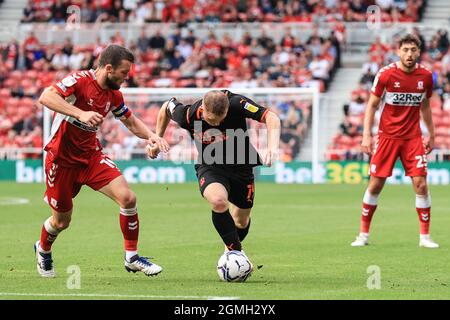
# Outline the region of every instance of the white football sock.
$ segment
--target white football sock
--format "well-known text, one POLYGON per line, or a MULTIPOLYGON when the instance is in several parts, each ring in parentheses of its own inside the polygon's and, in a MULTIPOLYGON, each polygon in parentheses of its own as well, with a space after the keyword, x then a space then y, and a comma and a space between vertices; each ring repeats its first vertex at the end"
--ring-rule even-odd
POLYGON ((126 250, 125 254, 126 256, 126 260, 129 261, 130 261, 130 259, 134 256, 138 254, 138 252, 136 251, 130 251, 126 250))

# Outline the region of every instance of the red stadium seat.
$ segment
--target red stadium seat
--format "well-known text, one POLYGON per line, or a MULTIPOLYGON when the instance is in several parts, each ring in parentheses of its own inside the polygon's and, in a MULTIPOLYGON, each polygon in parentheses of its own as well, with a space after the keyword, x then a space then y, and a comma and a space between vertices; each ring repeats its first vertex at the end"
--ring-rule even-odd
POLYGON ((442 136, 446 137, 449 136, 449 132, 450 128, 445 126, 442 126, 435 128, 435 132, 437 136, 440 135, 438 136, 442 136))
POLYGON ((4 101, 6 101, 10 96, 10 89, 6 88, 1 88, 0 91, 0 99, 4 101))
POLYGON ((25 72, 24 77, 28 79, 37 79, 38 75, 38 72, 35 70, 30 70, 25 72))

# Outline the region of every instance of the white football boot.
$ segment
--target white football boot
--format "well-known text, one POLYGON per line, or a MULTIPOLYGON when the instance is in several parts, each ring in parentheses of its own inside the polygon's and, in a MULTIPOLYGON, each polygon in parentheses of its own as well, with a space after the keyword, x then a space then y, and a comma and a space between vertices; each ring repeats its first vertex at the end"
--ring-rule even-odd
POLYGON ((157 275, 162 272, 163 269, 160 266, 150 262, 148 257, 141 257, 138 255, 136 255, 129 259, 131 260, 124 259, 124 262, 125 268, 128 272, 132 272, 135 273, 139 271, 143 272, 145 275, 149 276, 153 276, 157 275))
POLYGON ((431 239, 429 234, 425 235, 420 235, 420 239, 419 244, 420 247, 431 248, 439 248, 439 244, 436 243, 431 239))
POLYGON ((359 247, 368 245, 368 234, 366 233, 360 233, 356 238, 351 244, 351 246, 355 247, 359 247))
POLYGON ((40 249, 40 240, 38 240, 34 245, 34 249, 36 254, 37 266, 37 270, 39 274, 43 277, 47 278, 51 278, 55 277, 55 272, 53 267, 53 263, 52 256, 51 252, 47 253, 41 252, 40 249))

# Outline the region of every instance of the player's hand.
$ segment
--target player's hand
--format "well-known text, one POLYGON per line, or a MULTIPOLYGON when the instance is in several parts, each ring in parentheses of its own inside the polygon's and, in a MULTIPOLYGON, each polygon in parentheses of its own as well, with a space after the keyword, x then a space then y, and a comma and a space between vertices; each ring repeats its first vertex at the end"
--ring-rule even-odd
POLYGON ((363 136, 363 138, 361 144, 361 151, 369 155, 372 155, 372 140, 371 136, 363 136))
POLYGON ((278 152, 275 150, 268 150, 265 156, 264 161, 264 165, 268 167, 271 167, 278 159, 278 152))
POLYGON ((426 139, 424 139, 423 144, 425 149, 425 153, 428 154, 433 150, 434 146, 434 136, 431 136, 426 139))
POLYGON ((78 120, 92 127, 96 127, 102 123, 104 119, 104 117, 100 114, 96 112, 92 111, 85 111, 81 113, 78 120))
POLYGON ((157 146, 159 150, 165 153, 166 153, 169 151, 170 147, 166 140, 162 138, 155 134, 152 134, 148 140, 148 143, 152 149, 155 146, 157 146))
POLYGON ((149 144, 147 144, 146 149, 145 147, 148 157, 152 159, 156 159, 158 156, 160 152, 160 150, 157 145, 152 146, 149 144))

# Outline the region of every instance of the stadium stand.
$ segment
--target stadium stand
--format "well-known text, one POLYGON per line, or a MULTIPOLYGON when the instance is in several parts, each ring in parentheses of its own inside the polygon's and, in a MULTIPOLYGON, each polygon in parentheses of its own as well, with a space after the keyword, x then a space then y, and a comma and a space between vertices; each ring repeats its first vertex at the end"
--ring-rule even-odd
POLYGON ((286 1, 282 0, 232 0, 222 1, 206 0, 202 1, 192 0, 144 1, 132 1, 108 0, 98 1, 76 0, 67 1, 55 0, 30 1, 24 10, 22 22, 40 22, 63 23, 68 17, 67 8, 71 5, 78 5, 81 9, 81 22, 129 22, 138 23, 161 22, 174 22, 180 25, 185 25, 190 22, 312 22, 316 23, 338 21, 365 21, 367 8, 371 5, 377 5, 381 7, 382 22, 412 22, 419 21, 422 15, 426 1, 415 1, 397 0, 383 1, 379 0, 371 1, 358 0, 354 1, 343 1, 331 0, 327 1, 311 0, 286 1))
MULTIPOLYGON (((427 1, 395 0, 359 0, 353 1, 293 0, 230 0, 221 2, 209 0, 174 0, 162 1, 110 0, 93 1, 79 0, 30 0, 23 10, 22 25, 39 22, 60 25, 73 19, 73 11, 67 9, 77 5, 80 22, 108 24, 123 23, 142 26, 138 37, 130 42, 125 32, 108 33, 108 39, 98 36, 97 41, 74 43, 74 38, 68 38, 62 43, 40 42, 33 32, 20 42, 14 39, 7 43, 0 44, 0 115, 0 147, 6 146, 6 140, 32 137, 33 133, 29 125, 20 123, 42 123, 41 106, 34 103, 44 87, 61 78, 71 70, 95 68, 96 59, 103 48, 110 43, 129 46, 137 56, 137 62, 126 85, 130 87, 227 87, 231 89, 259 87, 319 87, 322 93, 326 91, 336 71, 341 65, 341 54, 345 48, 347 22, 355 23, 370 20, 366 10, 373 4, 381 8, 381 23, 405 23, 421 21, 427 1), (250 22, 306 23, 311 35, 305 40, 287 26, 281 40, 265 29, 257 37, 246 32, 236 40, 232 29, 219 37, 213 31, 202 37, 188 27, 190 23, 237 23, 234 27, 250 22), (169 34, 147 29, 145 23, 176 23, 178 27, 169 34), (329 35, 324 37, 315 32, 315 25, 329 23, 329 35)), ((327 155, 329 159, 354 159, 363 156, 357 152, 360 140, 362 112, 368 96, 367 91, 380 65, 396 59, 393 49, 377 39, 369 50, 369 60, 364 66, 365 71, 360 85, 352 94, 351 102, 344 108, 345 117, 327 155), (350 148, 346 155, 342 155, 343 148, 350 148)), ((311 104, 294 102, 289 105, 274 106, 282 119, 282 158, 288 161, 298 157, 301 145, 308 131, 311 104)), ((441 51, 445 46, 446 33, 430 43, 422 59, 431 59, 430 68, 438 63, 437 82, 448 72, 448 53, 441 51)), ((157 107, 155 101, 141 102, 135 106, 150 125, 154 127, 154 118, 157 107)), ((119 128, 114 136, 106 128, 100 136, 105 146, 117 148, 118 142, 128 138, 119 128)), ((448 105, 448 84, 443 82, 432 101, 437 107, 448 105)), ((108 120, 104 127, 117 129, 118 123, 108 120)), ((449 141, 438 138, 439 146, 450 147, 449 141)), ((38 140, 24 145, 41 147, 38 140)), ((22 146, 25 142, 17 142, 16 146, 22 146)))
MULTIPOLYGON (((219 42, 211 31, 205 39, 199 39, 192 34, 182 39, 179 28, 172 35, 165 37, 158 33, 148 36, 143 29, 137 42, 130 47, 138 58, 126 86, 133 87, 226 87, 230 89, 260 87, 303 87, 318 86, 321 91, 325 90, 339 63, 339 42, 332 38, 324 38, 314 34, 304 42, 290 34, 288 29, 279 43, 266 35, 259 38, 253 38, 247 33, 238 41, 227 36, 219 42)), ((0 89, 5 102, 0 105, 0 109, 6 119, 0 129, 0 145, 11 129, 19 136, 32 134, 28 127, 15 126, 17 122, 30 121, 34 123, 40 123, 36 112, 28 112, 34 108, 41 108, 30 103, 39 96, 43 89, 72 70, 87 69, 94 67, 99 54, 106 44, 100 41, 84 46, 74 45, 70 38, 60 45, 42 45, 32 31, 20 45, 15 39, 0 47, 1 58, 0 65, 0 89), (19 114, 14 113, 17 108, 25 111, 19 114)), ((301 101, 290 106, 281 105, 276 107, 282 119, 287 119, 288 123, 283 126, 283 137, 287 158, 295 158, 298 154, 301 142, 305 134, 310 115, 310 106, 301 101)), ((157 106, 149 102, 146 107, 144 119, 153 127, 157 106)), ((111 147, 119 139, 125 139, 118 132, 118 136, 106 135, 102 138, 106 147, 111 147)), ((110 43, 124 44, 123 36, 118 34, 110 39, 110 43)), ((112 124, 104 127, 109 128, 112 124)))

